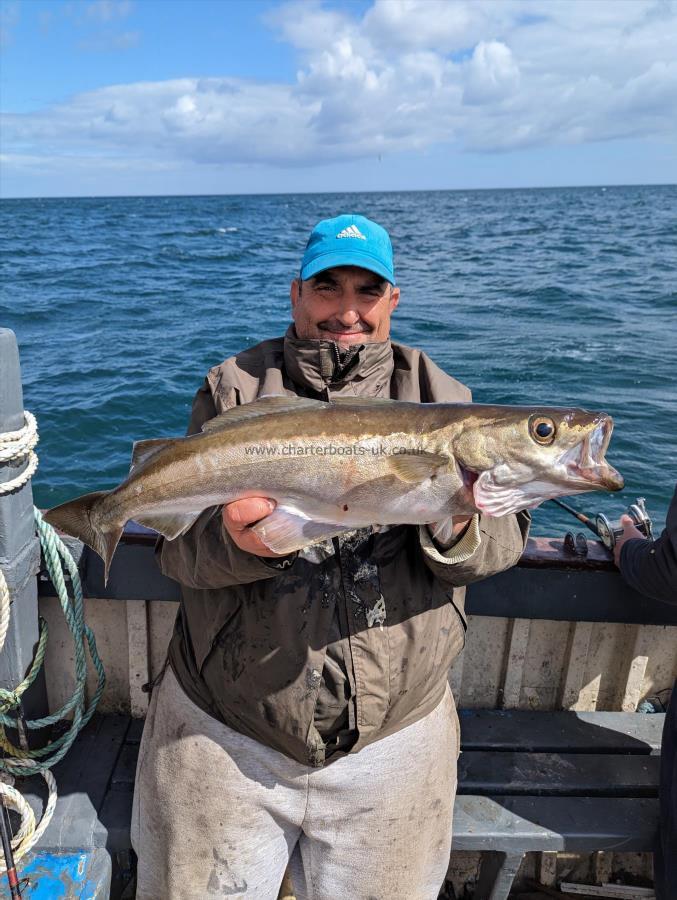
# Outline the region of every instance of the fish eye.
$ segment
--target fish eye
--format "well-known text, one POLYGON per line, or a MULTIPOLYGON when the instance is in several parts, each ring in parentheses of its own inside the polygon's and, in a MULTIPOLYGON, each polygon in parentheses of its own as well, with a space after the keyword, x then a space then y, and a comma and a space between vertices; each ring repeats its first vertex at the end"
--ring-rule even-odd
POLYGON ((550 444, 555 440, 556 428, 554 421, 548 417, 540 416, 535 416, 530 422, 530 429, 531 435, 536 442, 543 445, 550 444))

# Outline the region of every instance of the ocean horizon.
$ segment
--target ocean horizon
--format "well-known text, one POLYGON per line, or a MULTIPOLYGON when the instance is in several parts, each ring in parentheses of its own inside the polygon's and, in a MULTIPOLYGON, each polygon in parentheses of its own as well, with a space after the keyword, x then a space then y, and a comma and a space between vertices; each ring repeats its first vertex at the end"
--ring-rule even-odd
POLYGON ((512 186, 491 187, 483 186, 448 188, 376 189, 369 191, 296 191, 227 193, 188 193, 122 194, 44 195, 0 196, 0 204, 5 200, 55 200, 120 199, 191 198, 248 197, 324 196, 342 195, 369 196, 375 194, 400 194, 445 193, 488 191, 531 191, 570 190, 597 188, 603 190, 616 188, 657 187, 677 187, 677 182, 664 182, 613 183, 603 184, 598 183, 582 184, 512 186))

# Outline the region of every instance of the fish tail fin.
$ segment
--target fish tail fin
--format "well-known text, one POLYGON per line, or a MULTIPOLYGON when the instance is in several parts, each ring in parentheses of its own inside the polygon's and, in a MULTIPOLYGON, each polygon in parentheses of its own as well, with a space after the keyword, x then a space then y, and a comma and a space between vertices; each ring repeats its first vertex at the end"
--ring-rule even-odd
POLYGON ((43 517, 46 522, 56 528, 68 534, 81 540, 98 554, 104 562, 105 570, 105 582, 107 582, 111 561, 123 530, 123 526, 118 526, 105 530, 96 527, 92 520, 92 514, 101 500, 107 496, 109 492, 101 491, 87 494, 49 510, 43 517))

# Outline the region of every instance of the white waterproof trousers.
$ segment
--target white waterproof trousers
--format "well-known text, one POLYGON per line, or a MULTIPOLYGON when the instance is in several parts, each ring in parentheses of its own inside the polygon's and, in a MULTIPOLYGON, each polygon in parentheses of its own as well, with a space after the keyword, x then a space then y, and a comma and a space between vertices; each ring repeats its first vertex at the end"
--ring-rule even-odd
POLYGON ((449 864, 458 746, 458 723, 450 691, 432 713, 400 731, 320 769, 305 766, 233 730, 201 711, 183 692, 170 668, 154 689, 139 754, 132 821, 132 844, 138 856, 137 900, 207 900, 212 897, 257 900, 275 900, 289 862, 297 900, 436 900, 449 864))

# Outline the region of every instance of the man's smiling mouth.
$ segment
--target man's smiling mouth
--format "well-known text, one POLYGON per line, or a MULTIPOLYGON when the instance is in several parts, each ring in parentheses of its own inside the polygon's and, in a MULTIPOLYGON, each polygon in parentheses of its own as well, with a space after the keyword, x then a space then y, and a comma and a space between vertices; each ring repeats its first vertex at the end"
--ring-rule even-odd
POLYGON ((321 333, 333 340, 358 339, 363 338, 370 333, 366 330, 354 331, 336 331, 329 329, 320 329, 321 333))

